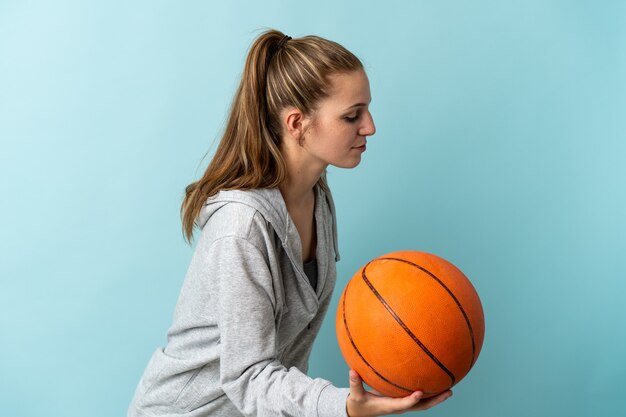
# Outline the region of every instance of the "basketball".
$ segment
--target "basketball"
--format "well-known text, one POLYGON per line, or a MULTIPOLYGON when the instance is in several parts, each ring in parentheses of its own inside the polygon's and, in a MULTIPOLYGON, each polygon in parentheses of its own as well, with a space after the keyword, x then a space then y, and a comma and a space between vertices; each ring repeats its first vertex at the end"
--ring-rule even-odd
POLYGON ((482 306, 477 292, 466 276, 450 262, 433 254, 409 250, 390 253, 373 259, 357 271, 345 287, 339 302, 336 319, 336 330, 339 347, 348 365, 358 373, 365 383, 382 394, 392 397, 404 397, 419 389, 424 392, 423 398, 432 397, 452 387, 465 377, 475 363, 482 346, 484 335, 484 318, 482 306))

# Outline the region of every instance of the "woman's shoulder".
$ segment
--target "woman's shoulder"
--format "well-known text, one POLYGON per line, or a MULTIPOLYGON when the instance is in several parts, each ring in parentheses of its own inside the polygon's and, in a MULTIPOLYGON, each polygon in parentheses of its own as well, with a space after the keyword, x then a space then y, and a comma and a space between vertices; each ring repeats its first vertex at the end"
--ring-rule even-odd
POLYGON ((248 237, 250 233, 254 228, 253 226, 257 226, 266 223, 259 211, 247 204, 235 201, 225 202, 215 203, 216 207, 212 207, 212 212, 210 216, 203 227, 203 231, 209 230, 212 235, 227 236, 231 235, 241 237, 248 237))
POLYGON ((216 241, 226 238, 242 239, 248 241, 260 249, 265 245, 271 227, 260 211, 249 205, 238 201, 221 201, 223 202, 213 203, 207 218, 202 229, 200 240, 206 245, 210 245, 216 241))

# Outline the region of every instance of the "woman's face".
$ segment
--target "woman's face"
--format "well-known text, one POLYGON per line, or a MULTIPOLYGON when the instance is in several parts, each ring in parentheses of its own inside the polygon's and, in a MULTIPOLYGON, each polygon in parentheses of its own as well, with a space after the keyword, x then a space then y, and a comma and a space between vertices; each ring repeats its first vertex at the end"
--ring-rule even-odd
POLYGON ((365 150, 366 137, 374 134, 376 130, 372 116, 368 109, 371 98, 368 78, 364 71, 360 70, 347 74, 336 74, 330 77, 332 84, 331 96, 321 102, 314 116, 309 125, 303 140, 302 145, 313 161, 317 160, 324 165, 328 164, 342 168, 352 168, 358 165, 365 150))

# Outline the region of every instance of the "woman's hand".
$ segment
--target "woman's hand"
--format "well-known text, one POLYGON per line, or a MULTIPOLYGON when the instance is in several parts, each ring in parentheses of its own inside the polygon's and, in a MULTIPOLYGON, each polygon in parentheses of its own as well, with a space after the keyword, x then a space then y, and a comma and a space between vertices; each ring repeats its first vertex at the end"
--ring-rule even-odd
POLYGON ((347 399, 346 406, 347 413, 349 417, 374 417, 391 414, 401 414, 406 412, 426 410, 446 400, 452 395, 452 391, 448 390, 434 397, 423 400, 421 399, 423 394, 420 390, 402 398, 387 397, 375 391, 368 392, 364 388, 360 377, 357 372, 351 369, 349 373, 350 385, 350 393, 347 399))

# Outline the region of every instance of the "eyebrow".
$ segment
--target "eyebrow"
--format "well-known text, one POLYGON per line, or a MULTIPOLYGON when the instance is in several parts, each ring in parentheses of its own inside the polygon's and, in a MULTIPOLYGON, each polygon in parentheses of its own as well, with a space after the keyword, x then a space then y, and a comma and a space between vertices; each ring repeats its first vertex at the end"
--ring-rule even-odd
POLYGON ((355 107, 365 106, 369 103, 356 103, 349 107, 344 110, 349 110, 355 107))

